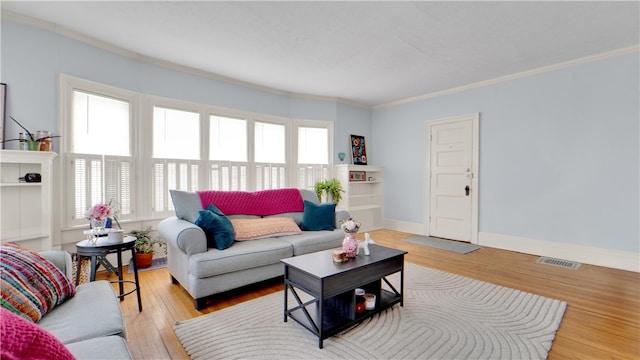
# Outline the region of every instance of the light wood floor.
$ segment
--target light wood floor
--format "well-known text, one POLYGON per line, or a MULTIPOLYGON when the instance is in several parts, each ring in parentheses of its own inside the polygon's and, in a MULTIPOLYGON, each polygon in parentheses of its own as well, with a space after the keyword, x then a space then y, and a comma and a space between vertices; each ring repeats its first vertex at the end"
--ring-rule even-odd
MULTIPOLYGON (((578 270, 570 270, 535 263, 536 256, 489 248, 483 248, 465 255, 429 248, 400 240, 414 235, 390 230, 371 231, 371 236, 378 244, 408 251, 406 261, 476 279, 548 297, 566 301, 568 306, 549 355, 549 359, 640 359, 640 274, 636 273, 588 265, 584 265, 578 270)), ((172 285, 167 269, 158 269, 139 273, 142 291, 143 311, 139 314, 135 295, 130 295, 121 303, 126 323, 129 348, 135 359, 184 359, 188 357, 172 330, 175 321, 189 319, 283 289, 281 279, 216 297, 209 307, 200 312, 194 309, 191 297, 178 285, 172 285)), ((98 278, 114 279, 115 275, 101 273, 98 278)))

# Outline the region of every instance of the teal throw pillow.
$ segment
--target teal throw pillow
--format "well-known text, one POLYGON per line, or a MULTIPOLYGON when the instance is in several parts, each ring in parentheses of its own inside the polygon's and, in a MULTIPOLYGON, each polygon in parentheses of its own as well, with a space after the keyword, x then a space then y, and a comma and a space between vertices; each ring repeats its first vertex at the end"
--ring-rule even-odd
POLYGON ((330 203, 316 204, 310 201, 304 200, 304 211, 302 221, 299 227, 303 230, 310 231, 330 230, 334 230, 335 226, 335 210, 336 204, 330 203))
POLYGON ((224 250, 232 245, 234 241, 235 235, 231 221, 218 209, 214 205, 210 204, 206 210, 199 210, 199 216, 195 223, 203 229, 207 238, 207 247, 214 247, 220 250, 224 250))

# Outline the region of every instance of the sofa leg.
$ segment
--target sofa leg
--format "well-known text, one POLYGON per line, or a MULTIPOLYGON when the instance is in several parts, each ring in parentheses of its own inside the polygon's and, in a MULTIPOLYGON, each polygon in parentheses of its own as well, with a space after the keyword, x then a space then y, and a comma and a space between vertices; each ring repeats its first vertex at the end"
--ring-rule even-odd
POLYGON ((171 280, 172 284, 179 284, 178 280, 173 276, 171 274, 171 280))
POLYGON ((204 297, 202 298, 194 299, 194 306, 197 311, 204 309, 206 306, 206 297, 204 297))

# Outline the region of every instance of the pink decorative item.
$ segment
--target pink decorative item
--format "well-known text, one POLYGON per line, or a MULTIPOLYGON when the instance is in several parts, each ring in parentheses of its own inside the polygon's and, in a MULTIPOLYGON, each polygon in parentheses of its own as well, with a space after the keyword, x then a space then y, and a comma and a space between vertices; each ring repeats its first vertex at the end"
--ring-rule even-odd
POLYGON ((343 251, 346 253, 349 258, 354 258, 357 256, 358 248, 358 243, 355 237, 355 233, 345 233, 345 236, 343 241, 342 244, 343 251))
POLYGON ((85 213, 85 219, 91 220, 106 221, 107 218, 113 218, 114 214, 113 209, 107 204, 97 204, 88 209, 85 213))
POLYGON ((277 214, 289 212, 302 212, 304 209, 304 204, 299 190, 294 188, 287 188, 283 189, 272 189, 253 192, 239 191, 199 191, 197 192, 201 199, 202 208, 207 208, 208 204, 213 204, 222 212, 226 215, 242 214, 247 215, 267 216, 277 214))

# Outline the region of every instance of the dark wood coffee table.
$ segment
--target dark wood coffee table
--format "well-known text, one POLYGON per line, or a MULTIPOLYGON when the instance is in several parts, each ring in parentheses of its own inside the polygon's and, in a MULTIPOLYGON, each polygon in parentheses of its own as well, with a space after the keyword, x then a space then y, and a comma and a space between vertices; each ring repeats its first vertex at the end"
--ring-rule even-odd
POLYGON ((319 337, 319 348, 323 348, 323 340, 340 332, 396 304, 403 305, 403 285, 404 255, 408 252, 376 245, 370 245, 371 255, 366 257, 363 253, 345 263, 334 263, 332 259, 332 250, 318 252, 281 260, 284 264, 284 322, 290 317, 319 337), (355 313, 355 288, 363 288, 365 292, 376 295, 376 307, 372 310, 367 310, 362 313, 355 313), (385 277, 400 272, 400 286, 398 291, 385 277), (290 291, 298 305, 288 308, 288 295, 290 291), (304 301, 299 295, 297 290, 303 291, 311 296, 312 300, 304 301), (383 280, 390 290, 384 289, 382 285, 383 280))

